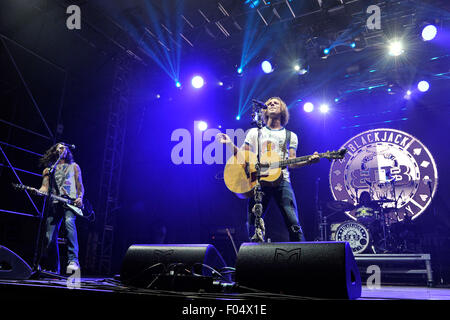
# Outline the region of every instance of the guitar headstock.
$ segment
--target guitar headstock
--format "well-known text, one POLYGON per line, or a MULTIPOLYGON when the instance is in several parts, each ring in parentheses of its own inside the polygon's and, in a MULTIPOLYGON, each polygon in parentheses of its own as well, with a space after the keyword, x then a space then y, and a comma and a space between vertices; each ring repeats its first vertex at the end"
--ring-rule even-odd
POLYGON ((23 185, 21 184, 12 183, 12 186, 16 189, 23 190, 27 188, 23 185))
POLYGON ((330 160, 342 159, 344 158, 346 153, 347 153, 347 149, 344 148, 336 151, 327 151, 324 155, 324 157, 330 160))

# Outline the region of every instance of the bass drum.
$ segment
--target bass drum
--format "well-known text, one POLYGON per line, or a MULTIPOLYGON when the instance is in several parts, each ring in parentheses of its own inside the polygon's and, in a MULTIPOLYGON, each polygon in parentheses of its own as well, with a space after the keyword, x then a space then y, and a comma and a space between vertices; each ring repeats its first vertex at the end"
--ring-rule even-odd
POLYGON ((339 225, 338 225, 334 234, 333 240, 338 241, 348 242, 354 254, 362 253, 367 250, 371 240, 369 230, 365 226, 360 223, 353 221, 346 221, 339 225))

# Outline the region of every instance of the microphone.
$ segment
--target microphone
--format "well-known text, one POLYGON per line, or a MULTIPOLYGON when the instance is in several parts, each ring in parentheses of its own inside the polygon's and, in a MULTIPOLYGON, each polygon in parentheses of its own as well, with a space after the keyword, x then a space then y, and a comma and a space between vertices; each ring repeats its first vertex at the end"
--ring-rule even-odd
POLYGON ((62 143, 60 144, 62 144, 68 148, 73 150, 77 148, 76 147, 74 144, 62 143))
POLYGON ((252 102, 256 105, 262 108, 263 109, 267 109, 267 105, 264 105, 266 104, 258 100, 254 99, 252 99, 252 102))

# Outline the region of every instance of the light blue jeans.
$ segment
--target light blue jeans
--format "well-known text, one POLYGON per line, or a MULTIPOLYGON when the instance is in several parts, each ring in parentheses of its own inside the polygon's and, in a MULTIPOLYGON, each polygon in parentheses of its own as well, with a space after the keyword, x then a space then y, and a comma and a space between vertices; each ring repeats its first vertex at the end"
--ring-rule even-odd
POLYGON ((57 239, 62 220, 64 220, 65 227, 67 232, 67 242, 68 240, 67 248, 68 264, 73 261, 79 264, 78 255, 79 248, 78 245, 76 225, 75 223, 76 217, 72 210, 67 209, 60 204, 52 204, 49 211, 49 214, 46 220, 46 228, 44 244, 45 256, 47 261, 46 265, 49 269, 58 273, 60 272, 59 252, 57 239))

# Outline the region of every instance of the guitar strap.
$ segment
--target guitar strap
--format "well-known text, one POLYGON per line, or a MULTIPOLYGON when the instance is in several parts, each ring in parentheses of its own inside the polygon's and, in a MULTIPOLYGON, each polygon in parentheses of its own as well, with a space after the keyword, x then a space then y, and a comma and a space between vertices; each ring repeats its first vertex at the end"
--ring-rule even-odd
POLYGON ((286 129, 285 128, 286 132, 286 137, 283 147, 282 145, 283 156, 283 160, 287 159, 286 158, 287 148, 288 140, 290 145, 290 143, 291 131, 290 131, 286 129))

